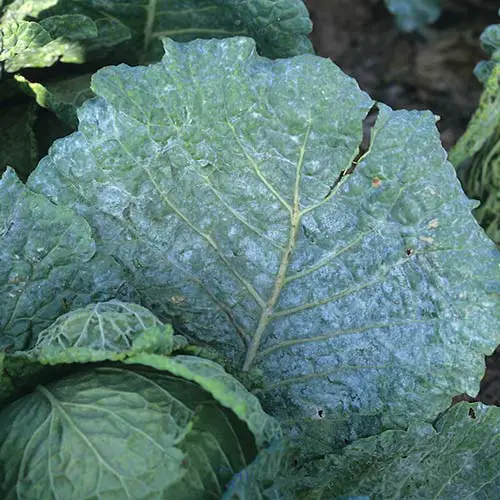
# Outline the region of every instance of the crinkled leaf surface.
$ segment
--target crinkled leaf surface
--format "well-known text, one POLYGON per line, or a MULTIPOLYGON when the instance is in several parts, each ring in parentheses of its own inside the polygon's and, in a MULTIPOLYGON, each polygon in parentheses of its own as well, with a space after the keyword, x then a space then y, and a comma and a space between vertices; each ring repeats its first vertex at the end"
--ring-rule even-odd
POLYGON ((432 23, 437 20, 441 12, 441 0, 384 0, 387 7, 390 12, 395 15, 397 24, 402 31, 413 31, 428 24, 432 23))
POLYGON ((61 316, 45 330, 39 333, 34 348, 5 355, 1 359, 8 379, 1 380, 0 387, 8 380, 11 385, 25 384, 25 377, 17 367, 23 365, 37 367, 41 365, 68 365, 72 363, 86 363, 102 361, 117 361, 131 365, 142 365, 163 372, 167 372, 198 384, 214 396, 220 404, 232 410, 241 420, 245 421, 261 446, 280 436, 279 427, 275 420, 265 415, 257 398, 248 392, 240 382, 229 374, 217 363, 197 356, 173 355, 173 351, 183 348, 186 343, 182 336, 174 335, 170 325, 165 325, 147 309, 134 303, 111 300, 75 309, 61 316))
POLYGON ((312 46, 307 36, 313 28, 307 10, 302 0, 252 0, 244 2, 233 0, 144 0, 129 2, 110 0, 106 2, 75 2, 71 0, 17 0, 7 7, 1 26, 3 33, 3 49, 0 53, 0 60, 5 61, 5 70, 12 72, 28 66, 49 66, 60 58, 64 62, 81 62, 103 56, 112 48, 129 39, 127 56, 137 61, 158 60, 162 54, 159 38, 168 37, 181 41, 186 41, 198 38, 218 38, 240 35, 252 36, 256 41, 260 51, 268 57, 286 57, 312 51, 312 46))
POLYGON ((53 205, 48 199, 27 189, 19 180, 12 170, 8 169, 0 180, 0 349, 16 350, 25 347, 33 341, 33 336, 48 326, 61 314, 70 308, 85 304, 93 300, 104 300, 116 296, 132 297, 122 286, 125 282, 123 271, 111 257, 95 256, 96 249, 89 225, 69 208, 53 205))
POLYGON ((341 455, 330 457, 323 462, 323 468, 318 476, 326 485, 300 498, 329 500, 344 495, 348 497, 366 495, 373 500, 430 498, 449 499, 481 499, 498 498, 500 494, 500 481, 498 467, 500 456, 500 408, 474 404, 461 403, 448 410, 433 426, 429 424, 414 424, 406 431, 387 431, 378 436, 362 439, 345 448, 341 455))
MULTIPOLYGON (((32 350, 8 354, 0 353, 0 407, 27 391, 33 391, 0 411, 0 470, 2 498, 34 498, 39 490, 44 492, 44 498, 72 498, 87 496, 92 492, 97 496, 124 498, 220 498, 231 477, 251 465, 273 463, 285 452, 278 422, 264 413, 258 399, 214 362, 191 356, 168 356, 180 344, 169 325, 164 325, 148 310, 136 304, 113 300, 88 306, 66 313, 39 335, 37 343, 32 350), (121 361, 133 366, 133 371, 114 366, 60 378, 70 370, 79 372, 77 364, 104 360, 121 361), (270 442, 282 451, 279 456, 267 447, 270 442), (156 371, 144 372, 145 366, 156 371), (259 462, 252 462, 264 452, 259 462)), ((266 480, 273 481, 276 467, 266 467, 266 480)), ((256 469, 262 474, 263 464, 256 469)))
POLYGON ((261 372, 260 395, 267 409, 294 430, 308 432, 308 446, 317 453, 341 441, 372 433, 385 427, 405 426, 415 418, 434 418, 457 392, 476 394, 484 366, 483 355, 496 347, 499 322, 497 297, 491 293, 499 284, 499 255, 470 214, 471 202, 466 199, 441 146, 432 113, 395 111, 380 105, 369 151, 353 165, 362 136, 362 121, 374 102, 328 60, 307 55, 275 62, 258 56, 250 39, 236 38, 179 44, 168 40, 162 63, 145 67, 120 66, 101 70, 93 79, 93 90, 99 97, 81 107, 79 131, 56 143, 28 181, 29 187, 48 196, 56 205, 70 205, 92 225, 99 253, 112 256, 125 267, 144 304, 162 319, 171 319, 182 334, 217 349, 236 368, 261 372))
POLYGON ((109 360, 119 360, 138 352, 170 354, 174 347, 174 337, 171 325, 164 325, 148 310, 136 304, 110 300, 112 301, 90 304, 83 308, 71 311, 61 316, 49 327, 38 335, 34 346, 25 354, 31 358, 43 363, 52 364, 109 360))
MULTIPOLYGON (((49 384, 41 384, 31 393, 0 411, 0 491, 3 499, 34 498, 54 499, 65 498, 107 498, 164 499, 219 498, 231 476, 252 461, 257 452, 254 438, 244 423, 224 408, 197 384, 163 373, 141 372, 109 367, 73 375, 49 384)), ((260 408, 260 417, 268 418, 260 408)))
POLYGON ((44 67, 53 65, 56 61, 80 63, 105 56, 111 49, 132 37, 130 29, 116 17, 108 14, 105 10, 98 8, 86 2, 77 2, 61 0, 16 0, 4 9, 0 25, 0 35, 2 42, 2 49, 0 53, 0 60, 4 61, 4 69, 9 72, 15 72, 25 67, 44 67))
MULTIPOLYGON (((0 411, 0 470, 2 498, 34 498, 40 489, 47 498, 72 498, 93 494, 121 498, 176 498, 189 500, 193 498, 219 498, 233 475, 250 465, 259 452, 265 452, 260 463, 269 461, 266 447, 273 441, 275 449, 282 442, 278 422, 264 413, 258 400, 216 363, 191 356, 168 356, 175 345, 171 330, 146 309, 135 304, 113 301, 86 306, 64 315, 40 335, 35 347, 31 351, 0 355, 0 405, 31 387, 33 391, 0 411), (43 364, 58 365, 68 372, 68 363, 98 361, 123 361, 134 366, 134 372, 117 367, 100 368, 63 379, 53 366, 44 369, 43 364), (145 365, 158 371, 142 372, 145 365)), ((276 468, 266 469, 268 480, 273 481, 276 468)))

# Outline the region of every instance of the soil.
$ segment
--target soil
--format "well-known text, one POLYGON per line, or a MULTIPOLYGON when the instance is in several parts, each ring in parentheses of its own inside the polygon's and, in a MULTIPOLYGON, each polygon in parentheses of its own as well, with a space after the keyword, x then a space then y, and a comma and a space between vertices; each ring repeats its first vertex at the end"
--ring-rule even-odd
POLYGON ((474 67, 485 55, 480 47, 479 36, 486 26, 498 22, 498 0, 443 0, 443 12, 438 22, 415 33, 401 33, 395 25, 394 18, 387 10, 382 0, 304 0, 310 11, 314 26, 312 40, 317 54, 331 59, 345 72, 356 79, 362 89, 369 93, 371 97, 396 109, 429 109, 441 118, 438 124, 443 145, 448 151, 463 133, 471 116, 477 105, 481 91, 481 85, 473 74, 474 67))

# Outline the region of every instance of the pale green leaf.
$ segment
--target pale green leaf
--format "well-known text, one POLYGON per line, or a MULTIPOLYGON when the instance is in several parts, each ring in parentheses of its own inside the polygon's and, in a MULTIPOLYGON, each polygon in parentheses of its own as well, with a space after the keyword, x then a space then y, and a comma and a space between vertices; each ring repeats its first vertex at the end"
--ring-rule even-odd
POLYGON ((74 310, 61 316, 51 325, 37 336, 35 344, 25 355, 42 363, 52 365, 66 363, 85 362, 109 360, 121 360, 137 352, 170 354, 174 347, 174 336, 170 325, 164 325, 148 310, 135 304, 111 300, 111 301, 92 304, 80 309, 74 310))
MULTIPOLYGON (((114 300, 87 306, 64 315, 40 335, 37 343, 32 350, 0 355, 0 469, 2 476, 0 491, 2 498, 36 498, 41 490, 45 499, 86 498, 92 493, 103 498, 175 498, 180 500, 196 498, 220 498, 232 477, 253 463, 259 452, 266 452, 260 462, 266 462, 268 444, 284 449, 279 423, 264 413, 258 399, 214 362, 191 356, 169 355, 177 344, 168 325, 163 325, 152 313, 138 305, 114 300), (84 373, 76 364, 105 360, 126 362, 133 370, 127 370, 118 364, 84 373), (77 373, 64 378, 70 369, 77 373), (4 404, 26 394, 8 406, 4 404)), ((267 479, 273 482, 277 469, 267 469, 267 479)))
POLYGON ((0 55, 0 62, 4 62, 4 69, 8 72, 15 72, 27 67, 49 67, 59 60, 63 62, 80 63, 85 61, 85 49, 81 40, 97 37, 97 28, 92 20, 82 15, 65 15, 63 16, 54 16, 39 23, 32 21, 13 21, 5 23, 1 26, 0 37, 1 46, 0 55))

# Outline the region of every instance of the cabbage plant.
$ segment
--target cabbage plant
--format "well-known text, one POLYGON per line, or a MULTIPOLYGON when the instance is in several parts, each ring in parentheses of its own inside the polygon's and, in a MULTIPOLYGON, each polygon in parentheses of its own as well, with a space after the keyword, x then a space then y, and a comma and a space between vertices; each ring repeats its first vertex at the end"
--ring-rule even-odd
POLYGON ((500 254, 470 212, 477 204, 466 197, 440 143, 432 112, 396 111, 373 100, 332 62, 307 53, 277 60, 263 56, 257 39, 236 37, 183 42, 164 38, 162 59, 152 64, 106 66, 91 76, 92 95, 78 110, 78 130, 56 141, 24 184, 9 166, 0 180, 0 346, 2 353, 0 457, 0 480, 5 498, 220 498, 327 499, 349 496, 409 498, 497 497, 496 465, 499 409, 475 402, 486 356, 499 344, 500 254), (362 127, 369 113, 377 118, 367 134, 362 127))

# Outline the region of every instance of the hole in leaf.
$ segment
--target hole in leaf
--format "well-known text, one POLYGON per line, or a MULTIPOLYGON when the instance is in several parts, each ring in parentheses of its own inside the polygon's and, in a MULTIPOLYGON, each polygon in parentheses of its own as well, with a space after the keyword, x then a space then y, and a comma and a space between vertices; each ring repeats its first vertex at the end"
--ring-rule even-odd
POLYGON ((341 171, 329 190, 325 197, 325 199, 329 197, 332 192, 341 181, 345 177, 352 174, 357 166, 360 160, 368 151, 370 147, 372 139, 371 131, 374 126, 379 113, 378 105, 375 103, 368 112, 362 123, 362 138, 358 148, 358 152, 348 168, 341 171))
POLYGON ((485 357, 485 372, 480 384, 480 389, 476 399, 486 405, 491 405, 500 406, 500 347, 499 345, 491 355, 485 357))

